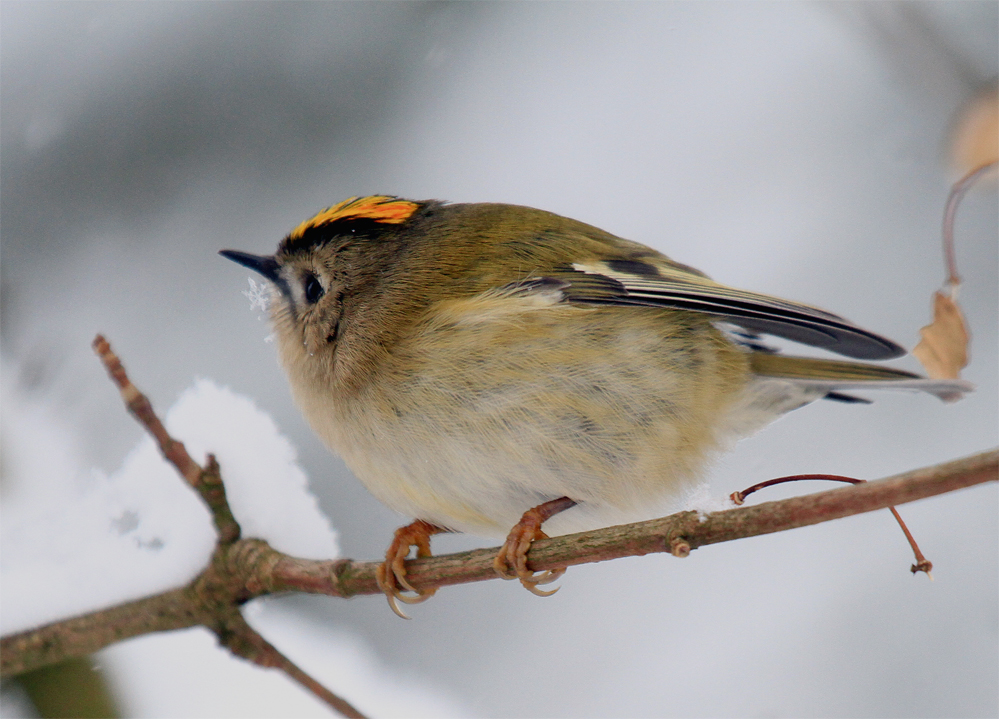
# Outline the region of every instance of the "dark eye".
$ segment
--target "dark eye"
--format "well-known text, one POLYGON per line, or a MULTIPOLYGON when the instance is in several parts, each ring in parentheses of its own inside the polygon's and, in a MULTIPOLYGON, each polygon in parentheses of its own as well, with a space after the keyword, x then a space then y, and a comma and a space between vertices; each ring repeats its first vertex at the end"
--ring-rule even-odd
POLYGON ((304 283, 304 289, 305 297, 308 303, 313 304, 317 302, 324 294, 324 289, 316 276, 312 274, 308 274, 305 278, 304 283))

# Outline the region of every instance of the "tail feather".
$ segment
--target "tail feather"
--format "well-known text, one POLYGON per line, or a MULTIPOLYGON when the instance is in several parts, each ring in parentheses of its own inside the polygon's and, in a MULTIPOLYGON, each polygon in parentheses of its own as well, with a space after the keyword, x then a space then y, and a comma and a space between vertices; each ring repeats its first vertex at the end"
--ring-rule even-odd
POLYGON ((830 391, 823 396, 823 399, 841 402, 848 404, 871 404, 873 401, 864 398, 838 392, 830 391))
POLYGON ((843 389, 898 390, 922 391, 936 396, 944 401, 952 402, 962 398, 964 394, 975 389, 971 383, 961 380, 928 379, 906 371, 863 363, 806 358, 753 352, 750 356, 750 366, 753 373, 759 376, 789 380, 801 387, 827 391, 835 396, 843 389))

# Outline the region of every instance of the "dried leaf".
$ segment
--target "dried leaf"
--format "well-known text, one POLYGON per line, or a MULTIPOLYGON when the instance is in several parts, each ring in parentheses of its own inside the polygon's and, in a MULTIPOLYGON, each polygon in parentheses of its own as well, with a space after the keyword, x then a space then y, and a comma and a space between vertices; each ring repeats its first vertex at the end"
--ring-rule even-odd
POLYGON ((951 159, 954 168, 959 174, 963 175, 978 167, 999 161, 999 96, 995 88, 987 88, 970 101, 961 111, 956 120, 952 136, 951 159))
POLYGON ((920 332, 922 339, 911 353, 921 362, 929 377, 936 379, 959 379, 960 370, 968 364, 968 348, 970 337, 963 315, 955 298, 938 290, 934 295, 933 320, 931 324, 922 328, 920 332))

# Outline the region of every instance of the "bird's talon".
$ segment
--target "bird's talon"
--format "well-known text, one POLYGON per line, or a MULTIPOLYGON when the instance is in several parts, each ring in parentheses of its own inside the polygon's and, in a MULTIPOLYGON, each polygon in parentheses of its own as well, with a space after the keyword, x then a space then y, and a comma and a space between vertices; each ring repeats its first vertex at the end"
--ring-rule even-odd
POLYGON ((547 570, 534 576, 528 581, 532 584, 537 585, 544 585, 549 584, 557 580, 565 573, 565 569, 558 570, 547 570))
POLYGON ((377 567, 376 572, 376 580, 379 587, 385 595, 390 608, 396 615, 403 619, 411 619, 400 608, 396 600, 398 596, 398 591, 388 580, 388 573, 386 569, 386 562, 377 567))
POLYGON ((517 574, 511 571, 508 563, 502 553, 494 559, 493 567, 498 576, 506 580, 512 580, 518 578, 517 574))
POLYGON ((436 589, 416 593, 416 595, 408 595, 397 591, 394 595, 396 599, 408 604, 418 604, 424 602, 436 594, 436 589))
POLYGON ((539 590, 538 585, 550 584, 566 573, 564 568, 536 572, 527 567, 527 556, 535 540, 548 538, 541 528, 542 523, 555 514, 573 506, 576 502, 564 497, 543 504, 525 512, 520 521, 514 526, 493 562, 494 569, 499 576, 505 579, 518 579, 525 588, 539 596, 549 596, 558 590, 539 590))
POLYGON ((397 530, 393 540, 386 554, 386 560, 376 569, 376 578, 379 587, 386 596, 389 606, 396 615, 405 619, 410 619, 398 606, 399 601, 408 604, 416 604, 424 602, 436 593, 436 589, 422 591, 416 588, 406 579, 405 561, 414 546, 417 550, 417 557, 431 557, 429 537, 434 534, 449 531, 445 529, 421 520, 417 520, 410 524, 397 530), (404 590, 413 594, 403 594, 404 590))
POLYGON ((411 619, 408 615, 404 613, 398 605, 396 601, 396 596, 392 594, 386 594, 387 601, 391 609, 395 614, 401 618, 406 620, 411 619))
POLYGON ((401 562, 399 562, 399 566, 393 566, 393 572, 396 583, 402 587, 403 589, 417 594, 421 594, 420 590, 413 587, 406 578, 406 574, 405 569, 401 562))
POLYGON ((550 590, 545 590, 539 589, 533 583, 521 580, 522 586, 534 595, 541 597, 547 597, 556 593, 561 587, 556 587, 550 590))

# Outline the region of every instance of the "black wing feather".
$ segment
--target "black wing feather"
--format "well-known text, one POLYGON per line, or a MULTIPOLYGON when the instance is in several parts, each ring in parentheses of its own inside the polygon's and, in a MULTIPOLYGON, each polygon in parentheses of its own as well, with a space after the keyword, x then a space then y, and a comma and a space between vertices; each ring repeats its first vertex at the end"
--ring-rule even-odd
POLYGON ((619 265, 596 263, 590 265, 576 265, 559 269, 557 277, 571 284, 564 292, 567 300, 586 303, 662 307, 695 311, 723 318, 748 330, 770 334, 828 350, 853 358, 873 360, 889 359, 905 355, 905 350, 893 341, 863 329, 841 317, 809 306, 728 287, 685 271, 678 266, 661 266, 648 263, 640 273, 619 265))

